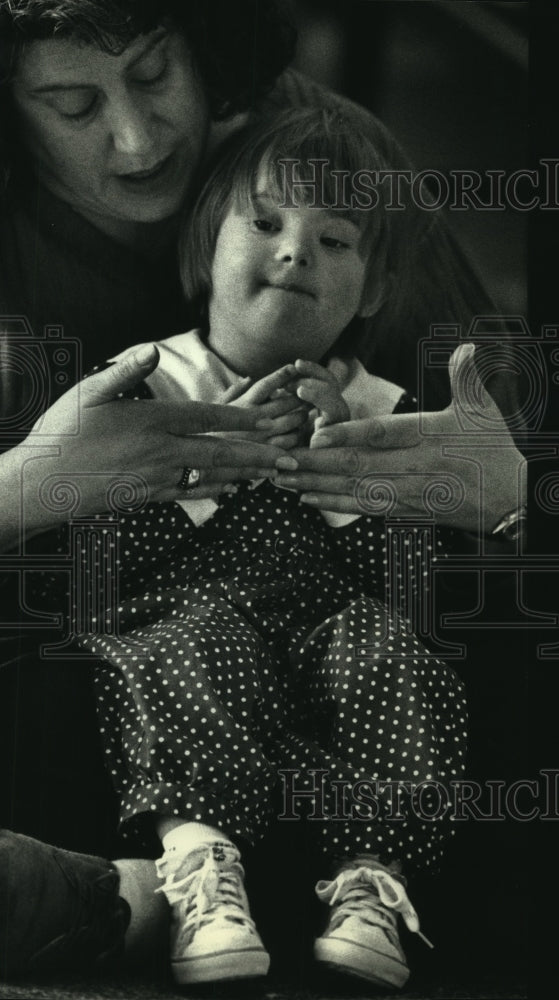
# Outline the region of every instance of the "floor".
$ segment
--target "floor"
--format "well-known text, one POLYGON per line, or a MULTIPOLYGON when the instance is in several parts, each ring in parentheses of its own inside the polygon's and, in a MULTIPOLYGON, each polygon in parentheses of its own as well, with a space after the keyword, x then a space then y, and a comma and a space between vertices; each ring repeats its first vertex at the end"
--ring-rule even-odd
MULTIPOLYGON (((247 984, 231 989, 199 991, 191 990, 183 992, 172 984, 167 985, 161 982, 150 982, 132 979, 95 982, 83 980, 65 981, 41 985, 37 983, 0 984, 0 997, 12 1000, 118 1000, 184 1000, 185 996, 199 1000, 242 1000, 246 997, 263 1000, 344 1000, 358 996, 362 998, 374 997, 378 1000, 393 1000, 394 994, 377 993, 367 990, 357 993, 346 990, 335 990, 328 982, 320 992, 308 987, 301 987, 297 983, 271 984, 261 990, 247 984)), ((423 982, 405 992, 397 994, 399 1000, 523 1000, 527 995, 526 991, 513 982, 499 982, 488 980, 484 982, 469 982, 461 986, 454 982, 423 982)))

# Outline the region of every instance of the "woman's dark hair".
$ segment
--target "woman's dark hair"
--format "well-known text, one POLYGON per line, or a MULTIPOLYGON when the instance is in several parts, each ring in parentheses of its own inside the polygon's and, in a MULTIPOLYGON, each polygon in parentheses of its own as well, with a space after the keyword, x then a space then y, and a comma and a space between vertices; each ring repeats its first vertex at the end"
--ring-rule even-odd
POLYGON ((186 37, 208 99, 213 120, 223 120, 254 105, 272 86, 292 57, 295 43, 295 32, 290 19, 290 0, 0 0, 0 190, 17 149, 15 123, 10 91, 13 77, 25 46, 35 40, 51 38, 72 38, 81 43, 95 46, 107 53, 119 54, 139 35, 150 32, 161 23, 169 22, 186 37))

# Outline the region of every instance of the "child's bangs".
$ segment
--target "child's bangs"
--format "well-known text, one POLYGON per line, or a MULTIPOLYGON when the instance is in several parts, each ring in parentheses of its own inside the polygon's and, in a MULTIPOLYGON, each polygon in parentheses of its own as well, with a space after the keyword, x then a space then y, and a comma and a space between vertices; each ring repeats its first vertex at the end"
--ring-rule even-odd
POLYGON ((378 240, 382 227, 382 209, 360 205, 356 192, 356 181, 365 172, 370 176, 384 167, 371 143, 345 119, 327 112, 321 114, 314 111, 313 115, 303 116, 294 125, 292 121, 266 137, 265 143, 257 144, 251 150, 237 190, 237 196, 253 205, 255 195, 264 193, 278 207, 314 207, 342 213, 360 228, 369 246, 378 240), (257 191, 254 178, 258 178, 257 191))

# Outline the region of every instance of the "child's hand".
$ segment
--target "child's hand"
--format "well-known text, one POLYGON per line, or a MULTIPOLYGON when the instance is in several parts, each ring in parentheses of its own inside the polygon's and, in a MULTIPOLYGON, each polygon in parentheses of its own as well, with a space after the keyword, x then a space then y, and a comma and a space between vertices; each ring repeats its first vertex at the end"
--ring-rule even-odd
MULTIPOLYGON (((295 370, 298 375, 296 393, 297 397, 314 408, 310 413, 311 427, 311 436, 309 445, 312 449, 314 433, 322 427, 331 424, 344 422, 350 419, 350 411, 342 395, 341 387, 335 374, 318 363, 298 359, 295 363, 295 370)), ((345 365, 344 370, 340 372, 340 379, 346 374, 345 365)))
POLYGON ((303 404, 294 393, 295 366, 289 364, 253 383, 247 377, 227 392, 219 402, 243 407, 258 408, 260 413, 256 431, 244 436, 260 442, 266 442, 282 448, 289 449, 301 444, 301 432, 307 421, 309 407, 303 404))

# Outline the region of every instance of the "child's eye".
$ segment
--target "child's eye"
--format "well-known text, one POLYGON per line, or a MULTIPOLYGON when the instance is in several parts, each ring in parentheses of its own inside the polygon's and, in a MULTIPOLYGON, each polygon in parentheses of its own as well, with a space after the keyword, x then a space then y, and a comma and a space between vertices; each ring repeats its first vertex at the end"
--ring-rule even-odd
POLYGON ((334 249, 349 249, 350 245, 346 242, 336 238, 330 237, 322 237, 321 240, 322 243, 329 248, 334 249))
POLYGON ((251 221, 253 225, 258 231, 264 232, 268 232, 277 231, 278 227, 268 220, 266 219, 258 218, 251 221))

